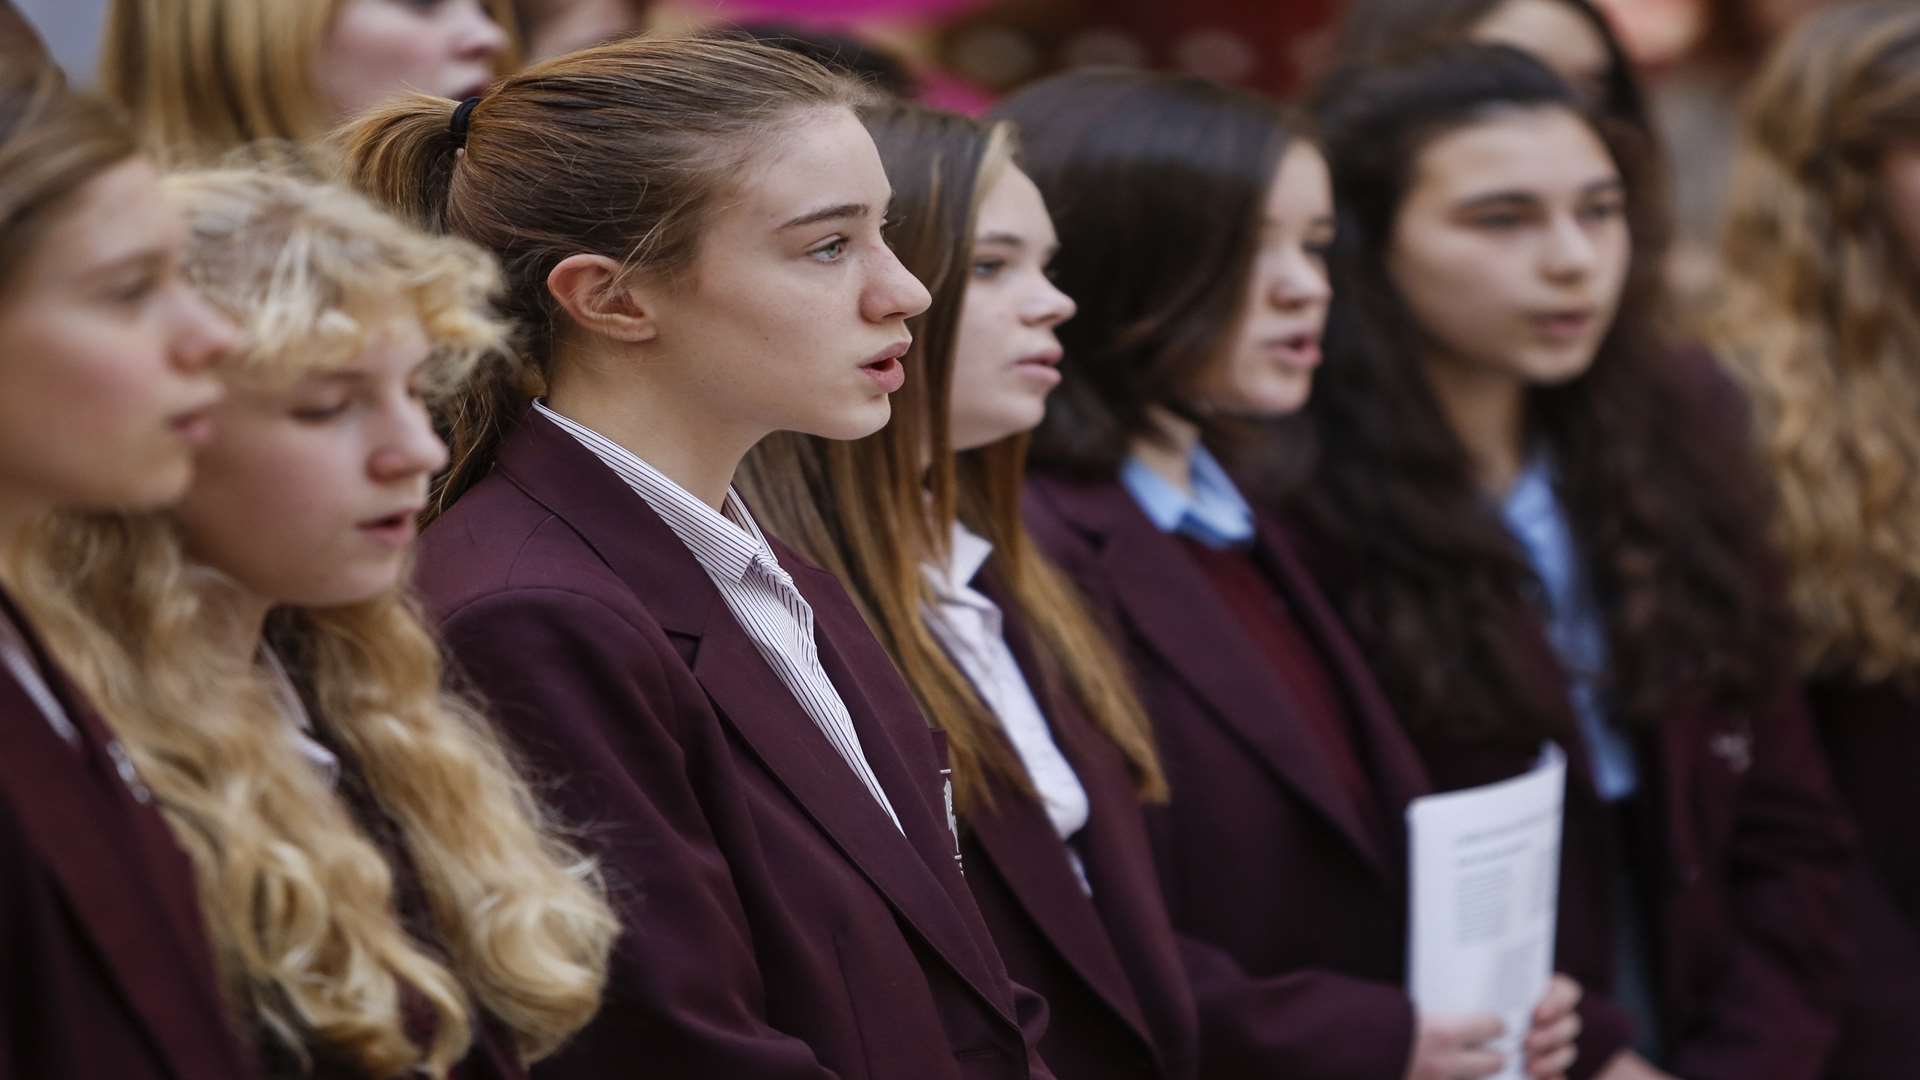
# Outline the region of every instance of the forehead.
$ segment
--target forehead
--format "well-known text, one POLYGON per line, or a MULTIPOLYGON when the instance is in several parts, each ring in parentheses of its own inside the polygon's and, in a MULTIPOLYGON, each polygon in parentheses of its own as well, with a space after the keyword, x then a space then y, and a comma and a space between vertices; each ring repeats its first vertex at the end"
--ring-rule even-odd
POLYGON ((1323 155, 1314 145, 1295 139, 1281 159, 1267 193, 1263 209, 1267 221, 1286 221, 1324 217, 1332 213, 1332 194, 1329 168, 1323 155))
POLYGON ((51 277, 71 276, 119 259, 143 254, 156 248, 174 248, 184 243, 185 221, 165 191, 155 168, 143 160, 134 159, 102 172, 77 190, 58 210, 32 256, 36 271, 52 271, 51 277), (68 273, 58 272, 55 262, 68 273))
POLYGON ((1019 167, 1007 166, 982 195, 978 216, 976 233, 1009 232, 1028 238, 1038 237, 1051 242, 1056 232, 1042 194, 1035 183, 1019 167))
POLYGON ((798 215, 814 209, 843 204, 864 204, 877 216, 885 210, 891 191, 881 159, 868 132, 850 109, 835 107, 809 110, 796 116, 766 148, 758 152, 746 171, 732 208, 745 222, 759 228, 775 229, 798 215))
POLYGON ((1472 38, 1483 43, 1508 45, 1530 53, 1556 70, 1563 78, 1590 77, 1604 72, 1611 62, 1606 42, 1590 20, 1565 0, 1509 0, 1491 11, 1473 29, 1472 38))
POLYGON ((1576 191, 1594 182, 1617 177, 1618 172, 1603 142, 1581 118, 1563 108, 1502 111, 1433 139, 1418 155, 1409 199, 1431 196, 1446 199, 1467 197, 1490 190, 1520 190, 1545 195, 1576 191))

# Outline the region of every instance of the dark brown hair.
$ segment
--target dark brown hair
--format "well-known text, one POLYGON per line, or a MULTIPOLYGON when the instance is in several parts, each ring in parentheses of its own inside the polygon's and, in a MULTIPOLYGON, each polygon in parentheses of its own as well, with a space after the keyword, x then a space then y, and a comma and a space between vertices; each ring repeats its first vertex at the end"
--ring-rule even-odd
MULTIPOLYGON (((1563 729, 1566 704, 1562 689, 1543 679, 1523 642, 1538 581, 1479 484, 1469 454, 1439 405, 1422 365, 1429 344, 1392 282, 1387 264, 1391 233, 1425 147, 1444 134, 1521 111, 1556 110, 1580 116, 1604 135, 1618 133, 1590 114, 1562 81, 1531 57, 1510 48, 1455 45, 1397 63, 1349 69, 1328 82, 1320 117, 1340 202, 1333 265, 1337 286, 1326 338, 1328 361, 1308 410, 1318 427, 1323 458, 1304 505, 1320 543, 1342 566, 1328 583, 1405 721, 1415 729, 1460 738, 1509 738, 1526 744, 1563 729)), ((1789 666, 1785 618, 1767 584, 1775 578, 1759 535, 1760 506, 1740 428, 1738 401, 1702 362, 1690 364, 1658 338, 1652 316, 1661 251, 1636 221, 1634 258, 1619 313, 1589 370, 1569 383, 1528 392, 1529 435, 1555 463, 1558 488, 1608 629, 1614 713, 1627 724, 1652 725, 1680 694, 1702 693, 1722 703, 1751 705, 1776 691, 1789 666)), ((1609 140, 1633 206, 1643 193, 1644 171, 1624 141, 1609 140)))
POLYGON ((947 733, 960 807, 992 806, 995 782, 1031 793, 1031 782, 987 705, 933 637, 924 619, 933 598, 922 568, 947 556, 956 519, 995 545, 986 573, 1031 636, 1042 670, 1025 673, 1037 686, 1064 685, 1132 764, 1144 795, 1164 798, 1165 786, 1147 721, 1116 654, 1062 574, 1030 543, 1019 512, 1027 438, 1018 436, 957 456, 948 449, 951 391, 960 312, 970 278, 978 206, 987 189, 1012 167, 1012 129, 914 105, 891 104, 862 111, 895 189, 889 243, 933 295, 929 311, 908 321, 916 342, 905 361, 916 374, 893 398, 893 418, 879 433, 851 442, 776 432, 750 452, 736 480, 762 525, 841 578, 918 697, 927 716, 947 733))
POLYGON ((56 67, 25 56, 0 54, 0 288, 7 284, 78 191, 96 177, 137 156, 133 134, 113 107, 98 97, 69 90, 56 67))
POLYGON ((1202 371, 1220 357, 1242 307, 1258 241, 1257 224, 1268 189, 1299 126, 1263 97, 1196 77, 1093 68, 1046 79, 1004 100, 990 114, 1017 123, 1025 146, 1024 167, 1048 200, 1063 247, 1054 267, 1062 290, 1075 299, 1080 313, 1058 331, 1066 351, 1067 377, 1050 401, 1032 448, 1034 467, 1082 477, 1113 477, 1128 456, 1134 439, 1160 437, 1152 412, 1159 407, 1200 422, 1207 440, 1245 482, 1267 488, 1266 474, 1299 458, 1274 448, 1269 429, 1201 415, 1189 398, 1202 371))
POLYGON ((428 227, 461 235, 494 252, 503 262, 508 287, 504 307, 522 334, 519 365, 484 372, 444 415, 453 460, 434 500, 438 512, 490 471, 501 436, 543 388, 554 341, 567 319, 546 285, 548 275, 561 260, 584 251, 617 260, 630 276, 676 277, 691 267, 707 217, 742 171, 798 112, 861 105, 867 97, 860 85, 794 53, 750 43, 706 38, 638 38, 619 41, 553 59, 495 85, 470 112, 464 141, 450 129, 457 103, 425 95, 412 96, 370 114, 341 133, 349 177, 360 187, 428 227))

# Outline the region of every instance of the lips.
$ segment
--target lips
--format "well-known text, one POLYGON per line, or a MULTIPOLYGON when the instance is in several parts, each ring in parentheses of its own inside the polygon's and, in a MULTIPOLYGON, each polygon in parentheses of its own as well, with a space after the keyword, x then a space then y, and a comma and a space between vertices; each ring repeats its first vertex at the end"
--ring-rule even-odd
POLYGON ((871 378, 882 393, 890 394, 900 389, 905 383, 904 367, 899 360, 911 348, 912 340, 908 338, 885 349, 861 365, 861 370, 871 378))
POLYGON ((1529 317, 1529 321, 1542 336, 1554 341, 1568 341, 1577 340, 1590 334, 1598 322, 1598 312, 1593 308, 1572 308, 1562 310, 1538 312, 1529 317))
POLYGON ((207 445, 216 433, 211 407, 176 415, 169 422, 169 427, 176 435, 192 446, 199 447, 207 445))
POLYGON ((423 508, 416 506, 362 522, 356 527, 362 532, 379 541, 398 546, 403 546, 411 541, 416 531, 416 521, 423 508))
POLYGON ((1269 338, 1262 342, 1262 347, 1288 368, 1309 369, 1317 366, 1321 363, 1320 336, 1318 330, 1304 330, 1269 338))

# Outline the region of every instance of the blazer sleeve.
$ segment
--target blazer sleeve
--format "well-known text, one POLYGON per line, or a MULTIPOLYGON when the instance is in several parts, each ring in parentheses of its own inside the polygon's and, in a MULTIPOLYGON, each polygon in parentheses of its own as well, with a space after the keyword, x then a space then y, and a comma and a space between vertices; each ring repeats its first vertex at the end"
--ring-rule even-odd
POLYGON ((724 750, 700 723, 686 723, 706 702, 679 699, 667 671, 678 659, 657 629, 650 634, 597 598, 559 589, 525 589, 485 597, 453 612, 442 625, 446 642, 467 679, 484 697, 550 804, 571 825, 582 830, 605 871, 624 928, 613 959, 601 1013, 572 1043, 539 1065, 542 1077, 751 1077, 785 1080, 824 1080, 832 1076, 804 1042, 769 1023, 749 925, 710 820, 711 802, 738 797, 713 779, 703 763, 724 750))
POLYGON ((1854 958, 1846 917, 1847 887, 1855 865, 1851 832, 1827 778, 1808 716, 1798 696, 1790 696, 1757 723, 1751 739, 1752 762, 1742 784, 1723 875, 1733 945, 1693 1029, 1674 1033, 1668 1068, 1689 1080, 1730 1080, 1763 1076, 1791 1080, 1815 1080, 1837 1034, 1839 1006, 1854 958))

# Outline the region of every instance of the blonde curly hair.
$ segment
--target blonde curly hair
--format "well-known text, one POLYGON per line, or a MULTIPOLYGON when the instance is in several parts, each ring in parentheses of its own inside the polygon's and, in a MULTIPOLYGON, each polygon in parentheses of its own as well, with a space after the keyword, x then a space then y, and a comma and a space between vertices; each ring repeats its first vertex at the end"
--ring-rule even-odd
POLYGON ((1777 532, 1789 560, 1807 670, 1873 681, 1920 682, 1920 383, 1920 261, 1903 249, 1882 202, 1877 173, 1887 151, 1920 131, 1920 7, 1896 0, 1840 5, 1804 22, 1764 68, 1747 100, 1723 240, 1725 283, 1707 333, 1752 394, 1761 444, 1779 488, 1777 532))
MULTIPOLYGON (((55 650, 120 735, 196 867, 203 910, 238 1008, 288 1055, 345 1061, 373 1076, 446 1075, 476 1039, 474 1006, 492 1017, 529 1061, 551 1052, 596 1012, 617 925, 593 863, 561 837, 483 716, 445 686, 441 653, 413 599, 402 590, 338 609, 276 609, 267 636, 374 807, 352 808, 276 724, 276 679, 259 664, 227 657, 211 643, 232 638, 208 592, 220 575, 190 559, 179 527, 165 514, 62 517, 29 545, 15 580, 55 650), (396 901, 396 865, 417 880, 430 926, 411 932, 396 901), (423 1004, 434 1019, 427 1045, 415 1045, 416 1020, 423 1004)), ((471 244, 415 232, 346 191, 286 175, 232 169, 175 177, 195 234, 187 270, 212 301, 243 327, 243 346, 227 364, 233 379, 288 379, 350 361, 401 302, 417 313, 434 346, 440 383, 451 387, 499 349, 503 332, 487 303, 499 280, 492 262, 471 244)))

